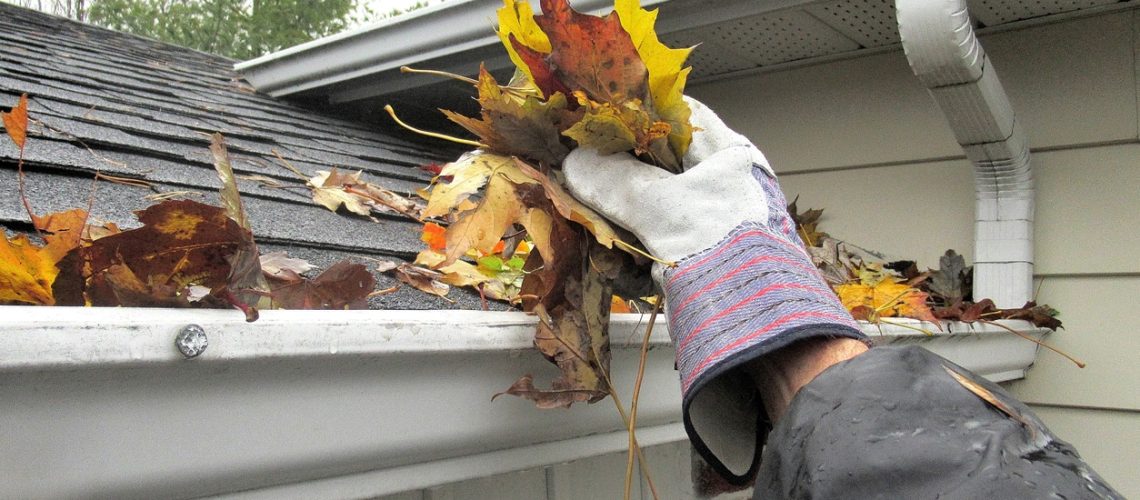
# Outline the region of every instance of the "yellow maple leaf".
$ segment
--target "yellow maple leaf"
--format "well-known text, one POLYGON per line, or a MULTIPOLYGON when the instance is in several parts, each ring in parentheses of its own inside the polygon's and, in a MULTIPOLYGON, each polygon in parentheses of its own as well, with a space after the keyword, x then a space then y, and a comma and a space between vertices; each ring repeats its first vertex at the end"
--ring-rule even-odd
POLYGON ((640 0, 615 0, 615 8, 623 28, 628 32, 648 71, 650 92, 655 110, 660 117, 671 126, 669 141, 674 152, 679 156, 683 156, 691 141, 692 129, 689 120, 691 112, 687 104, 682 98, 684 89, 691 67, 683 67, 685 61, 693 49, 692 47, 678 49, 670 48, 661 43, 654 29, 658 9, 648 11, 640 7, 640 0))
POLYGON ((874 322, 879 317, 905 317, 937 322, 930 309, 926 304, 928 294, 888 278, 879 280, 874 284, 868 284, 864 282, 836 285, 835 290, 845 308, 852 312, 857 318, 874 322))
POLYGON ((497 10, 499 24, 497 32, 512 61, 526 76, 528 82, 534 82, 534 77, 525 61, 520 57, 510 41, 511 34, 522 44, 541 53, 549 53, 552 49, 549 39, 534 20, 534 13, 527 1, 511 0, 503 0, 504 6, 497 10))
POLYGON ((445 265, 452 263, 472 249, 487 254, 491 253, 504 235, 515 223, 521 224, 536 243, 540 253, 553 258, 553 250, 548 243, 551 226, 550 213, 534 213, 542 210, 526 206, 515 187, 539 182, 518 167, 520 162, 511 157, 479 152, 468 155, 445 167, 441 174, 454 176, 450 183, 436 185, 431 194, 424 216, 443 215, 460 205, 483 185, 483 196, 473 209, 458 213, 456 221, 448 227, 446 234, 445 265))
POLYGON ((52 293, 52 285, 59 271, 56 266, 58 259, 53 256, 53 251, 35 245, 23 234, 10 239, 0 233, 0 302, 21 302, 30 304, 51 305, 55 303, 52 293))
POLYGON ((513 158, 505 156, 477 152, 462 156, 459 160, 445 165, 441 172, 439 177, 452 177, 451 181, 446 183, 436 183, 428 196, 428 203, 422 214, 423 217, 437 217, 448 214, 452 210, 459 207, 488 182, 491 175, 503 167, 513 163, 513 158))

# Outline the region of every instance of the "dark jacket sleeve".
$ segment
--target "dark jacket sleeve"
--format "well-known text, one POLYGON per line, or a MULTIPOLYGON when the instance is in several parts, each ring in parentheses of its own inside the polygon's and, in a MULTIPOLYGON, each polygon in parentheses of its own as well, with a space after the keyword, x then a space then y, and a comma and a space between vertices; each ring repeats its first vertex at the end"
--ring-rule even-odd
POLYGON ((753 498, 761 499, 932 499, 936 498, 985 499, 1052 498, 1082 499, 1123 498, 1083 461, 1072 446, 1054 436, 1029 408, 992 383, 924 349, 912 346, 900 347, 883 346, 830 368, 799 391, 787 412, 771 431, 763 455, 753 498), (993 394, 997 407, 979 397, 978 392, 993 394), (963 377, 964 383, 951 374, 951 370, 963 377))

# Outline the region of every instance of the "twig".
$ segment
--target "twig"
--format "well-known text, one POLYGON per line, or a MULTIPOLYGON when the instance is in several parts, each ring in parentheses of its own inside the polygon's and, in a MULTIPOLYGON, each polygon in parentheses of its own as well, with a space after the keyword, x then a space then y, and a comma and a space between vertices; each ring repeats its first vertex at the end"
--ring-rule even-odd
POLYGON ((111 175, 96 171, 95 175, 95 179, 110 182, 116 184, 145 188, 155 192, 157 194, 158 192, 153 183, 139 179, 135 179, 111 175))
MULTIPOLYGON (((402 73, 423 74, 448 78, 474 85, 480 84, 478 80, 445 71, 416 69, 408 66, 403 66, 399 69, 402 73)), ((520 97, 524 97, 531 94, 526 88, 509 86, 498 85, 503 92, 509 93, 520 97)))
MULTIPOLYGON (((607 384, 609 396, 614 403, 624 425, 628 428, 630 420, 626 413, 610 377, 607 371, 599 365, 598 368, 607 384)), ((656 490, 649 473, 648 464, 640 447, 634 437, 634 444, 640 468, 650 488, 654 500, 659 498, 656 490)))
POLYGON ((308 182, 309 178, 307 177, 295 167, 279 153, 280 152, 275 149, 270 150, 277 158, 281 163, 283 167, 289 170, 299 177, 302 181, 308 182))
POLYGON ((658 296, 648 324, 642 343, 638 371, 631 403, 628 431, 629 438, 624 495, 624 500, 630 500, 631 492, 635 449, 639 449, 636 443, 635 429, 636 425, 639 396, 647 362, 650 339, 656 319, 660 311, 662 301, 660 296, 658 296))
POLYGON ((877 317, 875 323, 880 323, 900 327, 917 331, 922 333, 928 336, 934 336, 935 334, 928 330, 922 328, 909 325, 902 323, 897 323, 890 321, 888 321, 880 317, 877 317))

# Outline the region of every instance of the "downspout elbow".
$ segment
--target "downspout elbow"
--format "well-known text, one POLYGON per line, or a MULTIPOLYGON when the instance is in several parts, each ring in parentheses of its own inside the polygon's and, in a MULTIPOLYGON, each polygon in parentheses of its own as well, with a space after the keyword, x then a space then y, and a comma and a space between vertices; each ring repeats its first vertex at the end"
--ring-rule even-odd
POLYGON ((1032 298, 1034 191, 1028 144, 994 68, 977 39, 964 0, 896 0, 896 7, 902 45, 913 72, 942 109, 959 144, 974 167, 976 191, 974 297, 993 299, 999 307, 1019 307, 1032 298))

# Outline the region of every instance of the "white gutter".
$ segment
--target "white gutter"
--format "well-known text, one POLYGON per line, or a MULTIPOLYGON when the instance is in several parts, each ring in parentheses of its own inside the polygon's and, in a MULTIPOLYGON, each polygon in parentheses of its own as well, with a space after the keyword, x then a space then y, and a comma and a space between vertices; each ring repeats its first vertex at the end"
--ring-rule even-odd
MULTIPOLYGON (((336 87, 322 92, 332 103, 343 103, 439 82, 437 77, 400 74, 399 67, 407 65, 427 65, 434 69, 463 74, 475 74, 481 62, 491 70, 506 68, 510 63, 494 30, 497 24, 496 10, 503 5, 501 0, 451 0, 436 6, 393 18, 370 26, 317 40, 235 65, 235 69, 260 92, 276 97, 286 96, 325 87, 336 87)), ((662 34, 810 3, 815 0, 730 0, 718 3, 715 9, 699 1, 641 0, 642 7, 649 8, 669 4, 671 11, 658 19, 657 33, 662 34)), ((608 13, 613 7, 612 0, 578 0, 571 2, 576 10, 595 14, 608 13)))
POLYGON ((913 71, 944 112, 959 143, 974 166, 976 186, 974 296, 992 298, 999 307, 1019 307, 1032 297, 1034 192, 1027 141, 993 66, 975 36, 965 0, 896 0, 896 8, 902 45, 913 71))
MULTIPOLYGON (((5 498, 183 498, 225 494, 253 498, 369 498, 624 450, 628 440, 611 401, 541 412, 529 402, 506 396, 492 402, 489 397, 526 372, 546 381, 556 372, 533 348, 534 316, 510 312, 452 311, 263 311, 259 321, 247 324, 236 311, 216 310, 2 306, 0 310, 0 485, 5 498), (188 360, 175 343, 192 323, 208 341, 204 351, 188 360)), ((993 325, 968 326, 951 322, 931 336, 897 325, 864 325, 864 331, 879 343, 917 343, 996 382, 1020 378, 1036 357, 1036 346, 993 325)), ((651 343, 638 413, 643 446, 686 439, 679 423, 680 393, 666 326, 659 322, 651 343)), ((612 378, 627 405, 635 379, 646 318, 625 313, 611 318, 612 378)), ((1002 322, 1039 338, 1046 332, 1019 322, 1002 322)), ((899 319, 908 326, 934 328, 914 320, 899 319)))

